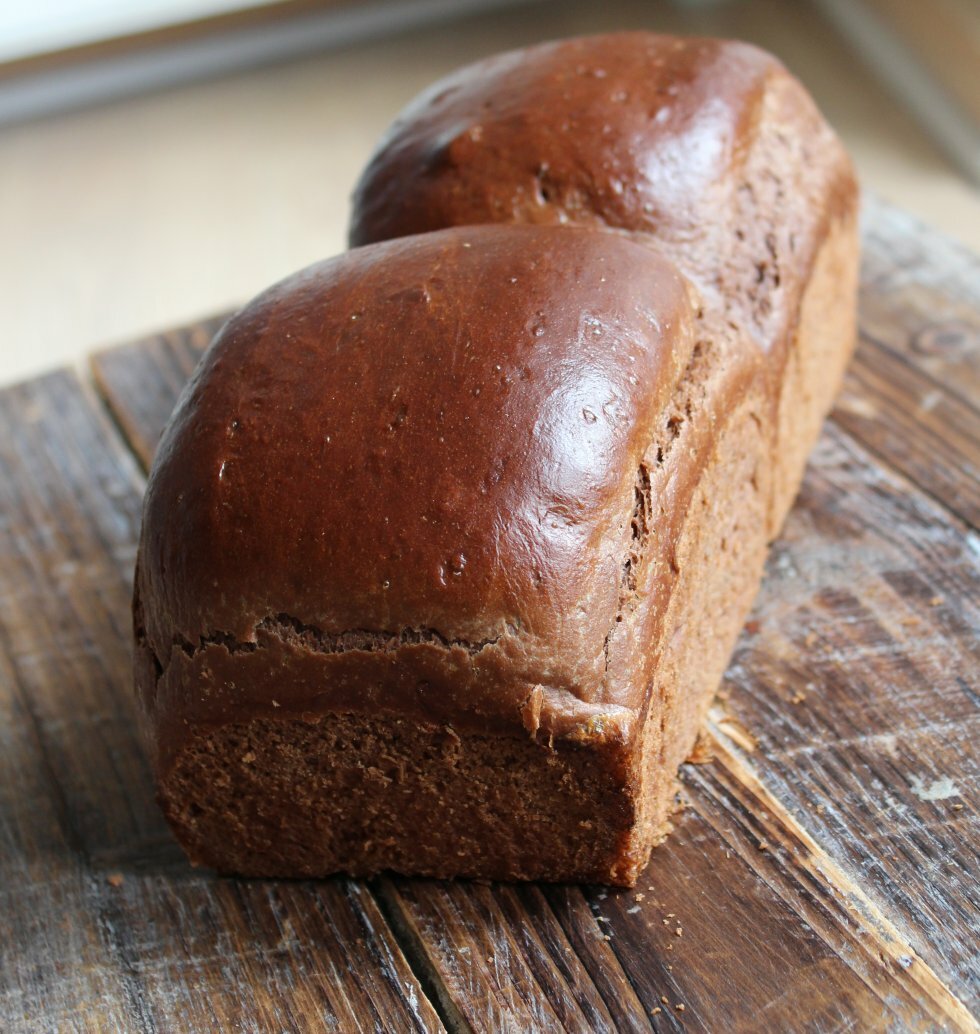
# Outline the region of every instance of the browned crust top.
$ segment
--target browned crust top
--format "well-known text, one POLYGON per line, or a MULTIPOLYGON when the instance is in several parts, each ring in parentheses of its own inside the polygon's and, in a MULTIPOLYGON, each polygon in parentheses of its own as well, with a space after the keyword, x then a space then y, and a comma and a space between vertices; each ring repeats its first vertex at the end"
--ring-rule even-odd
POLYGON ((164 434, 147 491, 137 588, 145 639, 163 668, 203 651, 212 657, 285 642, 284 649, 332 657, 336 703, 384 684, 399 707, 431 711, 424 684, 456 685, 436 695, 477 711, 518 710, 497 700, 506 682, 515 694, 540 684, 585 704, 602 700, 605 638, 616 619, 622 568, 630 546, 637 469, 691 351, 694 296, 681 276, 656 253, 621 236, 558 228, 486 226, 442 231, 364 248, 303 271, 266 292, 229 321, 211 346, 164 434), (422 665, 412 678, 391 671, 392 650, 422 665), (371 657, 375 677, 346 679, 371 657))

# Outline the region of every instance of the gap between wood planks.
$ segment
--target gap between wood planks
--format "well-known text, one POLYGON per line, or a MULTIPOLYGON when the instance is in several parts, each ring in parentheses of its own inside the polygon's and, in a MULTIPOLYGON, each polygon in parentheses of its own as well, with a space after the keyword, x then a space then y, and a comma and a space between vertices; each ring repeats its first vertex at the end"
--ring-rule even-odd
POLYGON ((424 939, 412 918, 399 900, 398 895, 389 878, 381 877, 369 881, 368 886, 405 958, 425 994, 436 1010, 442 1022, 451 1034, 470 1034, 474 1030, 456 1004, 451 991, 436 965, 425 950, 424 939))

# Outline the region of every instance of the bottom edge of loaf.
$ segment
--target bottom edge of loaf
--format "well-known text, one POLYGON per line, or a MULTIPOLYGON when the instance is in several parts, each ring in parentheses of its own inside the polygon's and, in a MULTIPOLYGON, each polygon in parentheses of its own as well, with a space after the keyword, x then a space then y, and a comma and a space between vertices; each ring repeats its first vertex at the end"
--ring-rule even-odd
POLYGON ((342 713, 317 717, 259 718, 199 734, 181 750, 159 789, 161 805, 180 842, 194 863, 239 876, 317 878, 340 873, 369 877, 386 871, 427 877, 603 883, 632 887, 645 866, 654 842, 667 835, 674 797, 672 785, 648 813, 641 840, 636 819, 640 801, 617 744, 594 746, 471 733, 405 719, 342 713))

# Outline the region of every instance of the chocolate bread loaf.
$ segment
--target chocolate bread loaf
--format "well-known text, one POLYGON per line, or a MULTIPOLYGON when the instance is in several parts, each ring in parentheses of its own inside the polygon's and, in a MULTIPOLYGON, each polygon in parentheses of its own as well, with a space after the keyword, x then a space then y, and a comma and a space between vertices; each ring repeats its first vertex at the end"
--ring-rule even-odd
POLYGON ((802 90, 773 59, 743 45, 629 34, 548 45, 476 65, 427 92, 395 125, 357 188, 351 251, 276 285, 231 319, 212 344, 165 430, 148 486, 135 582, 136 676, 162 807, 193 860, 244 875, 370 874, 386 869, 427 875, 633 883, 668 824, 676 780, 758 585, 769 537, 781 521, 853 343, 856 261, 854 181, 846 157, 802 90))

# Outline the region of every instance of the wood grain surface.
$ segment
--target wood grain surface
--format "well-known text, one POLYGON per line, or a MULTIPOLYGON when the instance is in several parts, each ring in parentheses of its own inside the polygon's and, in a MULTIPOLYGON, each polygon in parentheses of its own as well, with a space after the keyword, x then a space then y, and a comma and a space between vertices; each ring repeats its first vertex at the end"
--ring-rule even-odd
POLYGON ((129 590, 143 479, 161 429, 217 320, 94 357, 94 383, 62 372, 0 393, 0 896, 0 1030, 307 1030, 702 1031, 976 1030, 980 996, 980 832, 976 807, 980 632, 980 415, 980 261, 886 206, 872 203, 867 211, 861 346, 838 406, 813 457, 800 499, 772 552, 765 584, 737 649, 694 765, 687 766, 676 827, 633 892, 590 887, 485 885, 417 880, 235 881, 189 867, 158 814, 135 732, 129 668, 129 590))

